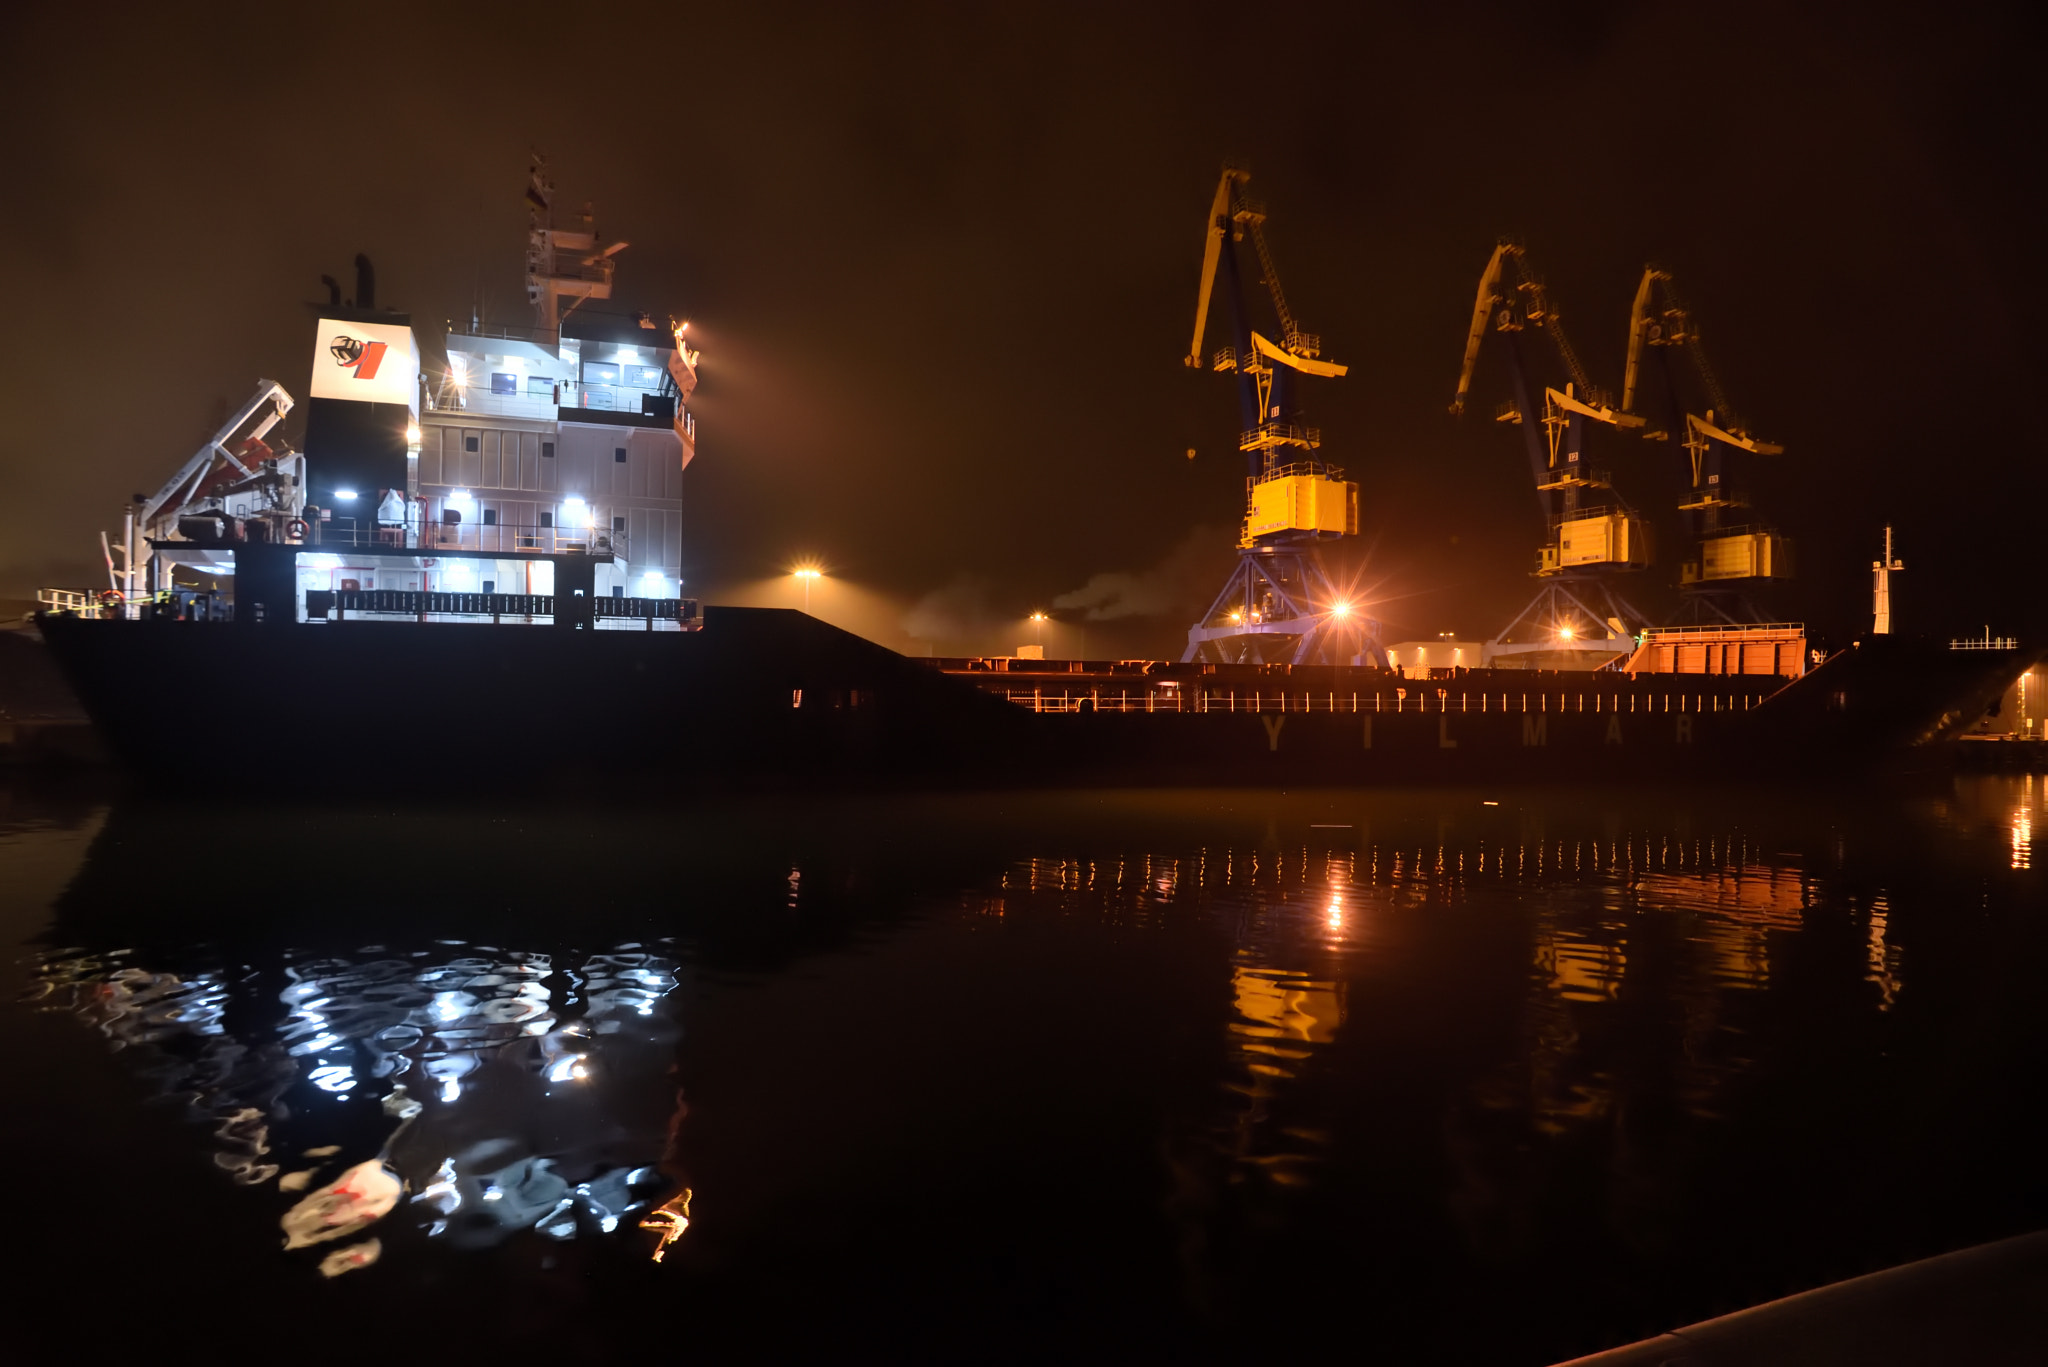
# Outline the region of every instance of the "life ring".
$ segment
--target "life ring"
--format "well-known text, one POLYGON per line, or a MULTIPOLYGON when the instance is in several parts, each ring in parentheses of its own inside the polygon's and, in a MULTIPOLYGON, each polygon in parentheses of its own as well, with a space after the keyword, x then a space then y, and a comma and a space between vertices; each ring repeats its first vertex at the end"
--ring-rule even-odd
POLYGON ((119 590, 110 588, 102 591, 98 595, 98 601, 105 605, 110 605, 125 602, 125 594, 119 590))
POLYGON ((310 532, 310 525, 304 518, 294 517, 287 522, 285 528, 288 539, 296 541, 303 541, 310 532))

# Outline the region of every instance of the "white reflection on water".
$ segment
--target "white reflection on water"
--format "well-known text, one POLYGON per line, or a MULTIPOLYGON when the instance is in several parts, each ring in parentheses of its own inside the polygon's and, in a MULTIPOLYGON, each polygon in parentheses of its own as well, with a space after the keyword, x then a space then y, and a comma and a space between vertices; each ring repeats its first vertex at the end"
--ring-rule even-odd
MULTIPOLYGON (((169 1096, 214 1125, 216 1165, 238 1183, 255 1187, 277 1179, 280 1196, 314 1188, 285 1215, 286 1222, 337 1205, 369 1174, 389 1170, 412 1196, 395 1207, 410 1213, 410 1226, 468 1248, 498 1243, 524 1229, 558 1240, 613 1232, 623 1217, 652 1207, 675 1187, 657 1168, 666 1153, 662 1131, 621 1122, 649 1087, 662 1087, 680 1030, 663 1002, 677 987, 678 962, 632 943, 570 963, 537 952, 449 953, 467 947, 440 942, 401 958, 380 947, 359 958, 291 958, 267 972, 244 967, 180 974, 137 967, 133 951, 51 950, 37 964, 37 1006, 71 1014, 100 1031, 169 1096), (387 1118, 376 1154, 362 1153, 364 1127, 348 1115, 367 1104, 387 1118), (284 983, 266 998, 262 982, 274 974, 284 983)), ((383 1249, 366 1244, 321 1271, 331 1275, 375 1262, 383 1249)))

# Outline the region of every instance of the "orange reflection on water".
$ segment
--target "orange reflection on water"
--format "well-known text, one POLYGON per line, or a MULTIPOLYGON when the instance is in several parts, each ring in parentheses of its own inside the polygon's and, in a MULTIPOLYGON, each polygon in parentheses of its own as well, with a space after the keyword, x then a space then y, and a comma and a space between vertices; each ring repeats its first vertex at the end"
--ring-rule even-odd
POLYGON ((1708 951, 1712 973, 1722 985, 1761 989, 1768 985, 1770 973, 1769 936, 1774 932, 1799 932, 1803 927, 1808 898, 1804 877, 1795 870, 1754 863, 1739 863, 1732 867, 1691 870, 1683 873, 1645 872, 1634 886, 1639 904, 1647 909, 1696 913, 1694 939, 1708 951))
POLYGON ((1626 956, 1618 945, 1599 943, 1560 932, 1553 938, 1539 942, 1536 959, 1538 968, 1548 976, 1549 989, 1566 1000, 1592 1002, 1612 1000, 1616 995, 1626 963, 1626 956))
POLYGON ((1343 1019, 1342 983, 1309 978, 1306 974, 1277 969, 1240 967, 1233 972, 1233 995, 1239 1018, 1232 1028, 1243 1049, 1296 1059, 1308 1057, 1308 1052, 1292 1045, 1330 1043, 1343 1019))

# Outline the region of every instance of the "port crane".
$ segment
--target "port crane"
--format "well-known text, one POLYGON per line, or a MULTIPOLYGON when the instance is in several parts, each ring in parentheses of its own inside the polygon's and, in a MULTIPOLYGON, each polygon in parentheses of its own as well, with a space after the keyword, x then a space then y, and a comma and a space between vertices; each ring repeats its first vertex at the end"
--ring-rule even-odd
POLYGON ((1240 403, 1238 448, 1245 458, 1245 509, 1238 542, 1239 562, 1203 617, 1190 628, 1184 662, 1386 664, 1379 624, 1333 582, 1321 558, 1321 543, 1358 534, 1358 487, 1320 456, 1321 431, 1304 423, 1296 391, 1303 378, 1342 378, 1348 367, 1322 358, 1320 337, 1302 329, 1286 298, 1265 232, 1266 210, 1243 193, 1249 172, 1233 165, 1221 173, 1205 227, 1204 255, 1192 338, 1185 365, 1237 377, 1240 403), (1278 341, 1254 329, 1236 246, 1250 236, 1277 329, 1278 341), (1204 358, 1204 339, 1219 280, 1230 314, 1231 344, 1204 358))
POLYGON ((1641 385, 1646 350, 1659 358, 1670 409, 1666 425, 1644 431, 1646 438, 1666 441, 1677 433, 1689 459, 1690 485, 1679 507, 1695 546, 1693 558, 1681 564, 1678 625, 1751 624, 1774 620, 1758 603, 1756 594, 1770 582, 1791 577, 1793 570, 1791 540, 1756 518, 1746 496, 1729 481, 1738 459, 1781 454, 1784 447, 1759 440, 1736 412, 1708 358, 1697 326, 1678 294, 1670 272, 1646 265, 1633 300, 1622 403, 1623 412, 1633 412, 1641 385), (1682 402, 1673 356, 1683 355, 1694 375, 1696 393, 1706 400, 1703 413, 1682 402))
POLYGON ((1508 351, 1513 398, 1497 414, 1498 421, 1519 426, 1547 533, 1534 573, 1544 582, 1536 597, 1483 649, 1487 661, 1506 655, 1560 652, 1615 655, 1630 649, 1646 621, 1617 591, 1612 576, 1645 568, 1651 557, 1645 521, 1620 497, 1606 471, 1593 469, 1584 458, 1585 429, 1589 421, 1624 430, 1645 426, 1645 419, 1615 407, 1606 391, 1594 384, 1564 329, 1561 315, 1521 244, 1503 238, 1494 250, 1478 283, 1452 414, 1464 412, 1482 347, 1489 333, 1502 335, 1508 351), (1545 339, 1565 377, 1562 389, 1545 385, 1538 408, 1523 337, 1533 332, 1545 339))

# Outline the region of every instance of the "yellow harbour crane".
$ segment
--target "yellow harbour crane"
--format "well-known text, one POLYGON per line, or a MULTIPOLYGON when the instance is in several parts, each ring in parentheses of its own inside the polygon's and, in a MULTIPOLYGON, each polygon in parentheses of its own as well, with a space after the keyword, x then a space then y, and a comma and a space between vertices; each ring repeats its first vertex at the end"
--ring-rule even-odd
POLYGON ((1670 410, 1666 425, 1645 430, 1645 437, 1663 441, 1678 433, 1689 458, 1690 485, 1680 507, 1694 543, 1694 557, 1680 565, 1681 607, 1675 625, 1760 623, 1773 618, 1757 601, 1757 593, 1772 581, 1790 578, 1793 572, 1791 540, 1759 519, 1733 478, 1746 457, 1782 454, 1783 446, 1759 440, 1737 414, 1707 356, 1698 328, 1679 296, 1671 274, 1652 265, 1644 268, 1632 305, 1621 409, 1633 413, 1643 377, 1646 352, 1659 358, 1670 410), (1675 355, 1688 361, 1695 380, 1694 392, 1706 401, 1702 413, 1685 401, 1672 362, 1675 355))
POLYGON ((1501 336, 1508 352, 1513 398, 1498 411, 1498 420, 1521 428, 1533 482, 1547 531, 1534 572, 1544 583, 1536 597, 1483 649, 1486 661, 1519 655, 1611 656, 1630 649, 1645 620, 1616 590, 1612 576, 1645 568, 1652 559, 1647 525, 1614 488, 1608 472, 1592 468, 1583 456, 1587 422, 1623 429, 1643 427, 1645 420, 1613 405, 1607 391, 1593 383, 1565 331, 1559 311, 1521 244, 1504 239, 1496 246, 1478 283, 1452 414, 1464 412, 1482 349, 1488 334, 1501 336), (1531 380, 1536 368, 1523 340, 1532 333, 1546 340, 1563 385, 1544 385, 1539 408, 1531 380))
POLYGON ((1332 581, 1321 559, 1320 544, 1358 533, 1358 485, 1321 457, 1322 433, 1305 423, 1296 392, 1303 378, 1342 378, 1348 367, 1321 358, 1321 338, 1302 329, 1286 299, 1265 230, 1266 212, 1243 193, 1250 174, 1237 166, 1222 171, 1205 227, 1204 255, 1192 338, 1185 365, 1204 368, 1204 339, 1219 275, 1229 307, 1233 341, 1206 359, 1209 368, 1238 378, 1241 410, 1238 450, 1245 456, 1245 511, 1240 531, 1238 564, 1204 616, 1190 630, 1184 661, 1385 664, 1378 623, 1332 581), (1252 240, 1279 340, 1254 328, 1235 249, 1248 235, 1252 240))

